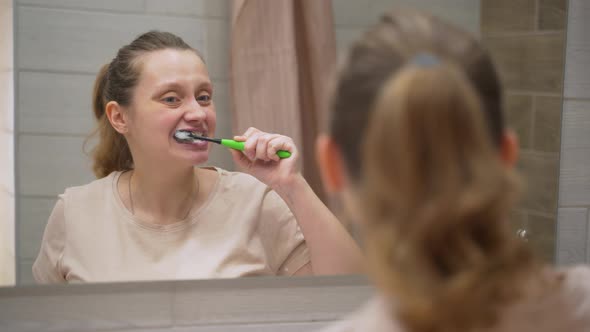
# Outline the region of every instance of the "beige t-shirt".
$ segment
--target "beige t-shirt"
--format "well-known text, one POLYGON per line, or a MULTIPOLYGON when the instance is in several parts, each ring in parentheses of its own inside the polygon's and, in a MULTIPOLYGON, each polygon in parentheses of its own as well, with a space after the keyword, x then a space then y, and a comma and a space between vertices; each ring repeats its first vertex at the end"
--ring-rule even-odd
POLYGON ((247 174, 216 169, 219 174, 217 181, 206 202, 198 209, 191 212, 185 220, 164 226, 144 223, 133 216, 124 205, 118 193, 117 184, 121 172, 113 172, 108 176, 83 186, 68 188, 59 198, 49 219, 43 238, 40 252, 33 266, 33 275, 38 283, 81 282, 104 282, 146 280, 220 278, 265 275, 291 275, 310 261, 309 254, 304 238, 292 213, 282 199, 273 191, 253 177, 247 174))
MULTIPOLYGON (((559 331, 576 332, 585 332, 590 331, 590 268, 586 266, 576 266, 561 272, 563 281, 559 289, 548 294, 524 300, 509 307, 502 313, 499 324, 493 328, 482 330, 477 330, 473 332, 555 332, 559 331)), ((380 297, 375 297, 357 312, 344 320, 334 324, 320 331, 325 332, 407 332, 401 323, 392 318, 392 307, 387 301, 380 297)))

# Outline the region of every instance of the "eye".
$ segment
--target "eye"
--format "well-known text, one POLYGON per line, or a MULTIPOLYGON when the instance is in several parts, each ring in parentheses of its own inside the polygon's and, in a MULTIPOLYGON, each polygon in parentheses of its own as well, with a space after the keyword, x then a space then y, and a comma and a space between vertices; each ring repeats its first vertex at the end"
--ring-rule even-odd
POLYGON ((211 102, 211 97, 208 93, 205 93, 198 95, 196 99, 199 103, 199 104, 204 105, 209 105, 211 102))
POLYGON ((177 97, 175 96, 167 96, 161 99, 164 103, 170 104, 174 104, 179 102, 181 100, 177 97))

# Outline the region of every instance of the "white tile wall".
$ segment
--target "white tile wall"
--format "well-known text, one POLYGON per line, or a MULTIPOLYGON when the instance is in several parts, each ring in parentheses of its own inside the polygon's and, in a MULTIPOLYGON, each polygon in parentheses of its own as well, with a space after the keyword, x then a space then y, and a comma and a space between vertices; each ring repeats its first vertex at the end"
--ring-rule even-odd
MULTIPOLYGON (((17 55, 19 59, 19 69, 72 72, 96 73, 101 65, 111 60, 115 56, 118 49, 131 41, 138 35, 149 30, 156 29, 164 30, 177 34, 192 46, 203 51, 207 54, 204 43, 207 26, 203 20, 194 18, 186 18, 130 14, 98 13, 86 11, 75 11, 38 8, 20 7, 19 12, 17 31, 17 55)), ((216 76, 213 71, 211 75, 216 76)))
MULTIPOLYGON (((15 216, 14 205, 15 201, 14 194, 6 191, 0 190, 0 215, 3 219, 0 223, 0 234, 4 235, 5 234, 10 236, 2 236, 2 240, 0 243, 0 250, 8 256, 12 257, 13 261, 9 265, 14 267, 15 245, 15 227, 14 220, 15 216), (11 222, 3 222, 5 221, 13 221, 11 222)), ((4 268, 4 266, 0 264, 0 269, 4 268)))
MULTIPOLYGON (((65 188, 88 183, 94 179, 91 169, 91 160, 82 153, 84 137, 48 136, 41 136, 21 135, 18 144, 19 186, 18 191, 19 195, 37 195, 53 197, 64 192, 65 188)), ((28 222, 24 220, 19 217, 19 222, 28 222)))
POLYGON ((20 236, 18 243, 19 255, 18 259, 22 261, 33 260, 37 258, 44 230, 47 223, 48 219, 57 200, 57 197, 53 198, 36 198, 24 197, 20 199, 19 215, 21 222, 17 225, 20 236))
POLYGON ((9 131, 14 131, 14 73, 11 69, 6 71, 0 71, 0 130, 9 131))
POLYGON ((7 192, 14 193, 14 136, 12 132, 4 131, 0 131, 0 189, 7 192))
POLYGON ((122 11, 123 12, 138 12, 143 10, 145 6, 145 0, 104 0, 100 1, 88 0, 49 0, 51 1, 43 0, 16 0, 17 5, 28 5, 39 6, 49 8, 87 9, 94 10, 122 11))
POLYGON ((590 2, 583 0, 569 0, 566 51, 564 93, 564 100, 562 130, 559 196, 559 204, 557 254, 559 264, 568 264, 590 262, 590 253, 588 253, 590 238, 588 231, 588 222, 587 212, 590 207, 590 57, 590 2))
POLYGON ((0 68, 0 72, 13 69, 13 50, 12 45, 14 45, 13 40, 13 27, 12 0, 0 0, 0 47, 0 68), (7 47, 10 45, 12 47, 7 47))

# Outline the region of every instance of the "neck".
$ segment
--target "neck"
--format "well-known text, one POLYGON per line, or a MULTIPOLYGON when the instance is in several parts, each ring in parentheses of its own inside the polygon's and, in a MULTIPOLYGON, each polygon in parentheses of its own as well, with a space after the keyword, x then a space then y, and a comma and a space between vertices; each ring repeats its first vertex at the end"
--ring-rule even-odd
POLYGON ((154 223, 161 224, 173 223, 186 217, 194 203, 197 195, 198 180, 194 168, 190 167, 179 168, 175 169, 171 167, 158 167, 141 163, 136 165, 130 176, 130 194, 128 193, 131 202, 133 213, 137 216, 154 223))

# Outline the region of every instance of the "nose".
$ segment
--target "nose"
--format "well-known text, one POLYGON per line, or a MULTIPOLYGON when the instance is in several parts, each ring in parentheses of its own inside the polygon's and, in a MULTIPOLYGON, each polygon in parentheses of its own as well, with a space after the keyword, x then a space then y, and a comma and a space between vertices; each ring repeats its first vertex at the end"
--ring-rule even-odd
POLYGON ((204 107, 199 104, 196 100, 193 100, 192 102, 187 105, 186 106, 184 114, 184 118, 187 122, 196 121, 201 122, 205 120, 206 118, 206 112, 204 107))

